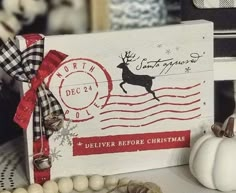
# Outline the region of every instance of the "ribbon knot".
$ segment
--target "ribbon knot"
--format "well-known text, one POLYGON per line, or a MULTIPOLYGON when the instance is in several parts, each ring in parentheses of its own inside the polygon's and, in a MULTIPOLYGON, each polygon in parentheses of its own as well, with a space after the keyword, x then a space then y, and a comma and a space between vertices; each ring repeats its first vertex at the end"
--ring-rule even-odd
POLYGON ((60 117, 64 117, 64 115, 61 106, 51 92, 46 87, 44 83, 44 79, 57 69, 60 64, 68 55, 55 50, 50 50, 43 59, 44 47, 44 40, 42 39, 37 41, 32 45, 31 45, 22 52, 18 49, 14 42, 10 40, 4 45, 0 51, 0 66, 11 76, 16 79, 20 81, 31 83, 30 89, 28 90, 22 98, 19 104, 15 115, 14 120, 21 128, 26 129, 28 126, 32 113, 34 112, 33 121, 34 139, 38 139, 42 133, 42 129, 44 134, 48 137, 52 134, 52 131, 49 131, 48 128, 41 128, 40 123, 43 116, 43 123, 47 121, 48 117, 51 113, 60 117), (42 118, 41 115, 41 110, 42 112, 42 118))
POLYGON ((41 65, 40 65, 38 70, 35 76, 30 80, 31 84, 31 88, 26 92, 24 97, 21 100, 17 108, 17 110, 14 119, 15 122, 25 130, 28 126, 31 115, 35 107, 38 97, 38 89, 43 83, 44 79, 54 71, 58 66, 58 65, 68 56, 60 52, 53 50, 48 52, 48 53, 43 60, 41 65), (51 66, 48 69, 47 66, 51 66))
POLYGON ((36 92, 39 86, 42 84, 43 80, 38 79, 36 75, 35 77, 32 78, 30 82, 31 82, 31 88, 29 88, 35 91, 33 92, 36 92))

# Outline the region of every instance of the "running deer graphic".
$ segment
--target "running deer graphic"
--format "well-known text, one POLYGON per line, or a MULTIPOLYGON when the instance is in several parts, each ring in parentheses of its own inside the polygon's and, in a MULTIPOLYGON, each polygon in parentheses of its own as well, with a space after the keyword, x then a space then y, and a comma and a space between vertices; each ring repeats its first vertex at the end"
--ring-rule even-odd
POLYGON ((124 56, 121 54, 120 58, 122 59, 122 63, 121 63, 116 67, 122 69, 122 76, 123 82, 120 83, 120 87, 121 87, 124 93, 127 93, 123 86, 125 83, 133 85, 136 85, 144 87, 148 93, 151 93, 156 100, 159 101, 159 100, 156 96, 154 91, 151 88, 153 83, 152 80, 156 77, 152 77, 148 75, 137 75, 130 71, 129 67, 128 69, 129 62, 133 62, 139 59, 139 57, 135 58, 136 56, 136 54, 132 54, 131 51, 126 51, 124 56))

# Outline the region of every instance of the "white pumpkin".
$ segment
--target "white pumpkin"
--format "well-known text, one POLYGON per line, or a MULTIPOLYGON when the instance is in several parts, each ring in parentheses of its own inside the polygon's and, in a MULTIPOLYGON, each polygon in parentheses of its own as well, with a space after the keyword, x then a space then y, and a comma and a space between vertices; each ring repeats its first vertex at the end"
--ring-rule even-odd
MULTIPOLYGON (((203 137, 199 138, 193 146, 191 151, 190 156, 189 164, 190 170, 193 175, 200 183, 208 188, 213 189, 217 189, 221 191, 229 191, 236 190, 236 138, 234 137, 229 138, 224 136, 222 137, 216 137, 213 133, 209 133, 204 135, 203 137)), ((229 118, 227 128, 225 129, 224 134, 231 135, 233 131, 234 127, 234 118, 229 118)))

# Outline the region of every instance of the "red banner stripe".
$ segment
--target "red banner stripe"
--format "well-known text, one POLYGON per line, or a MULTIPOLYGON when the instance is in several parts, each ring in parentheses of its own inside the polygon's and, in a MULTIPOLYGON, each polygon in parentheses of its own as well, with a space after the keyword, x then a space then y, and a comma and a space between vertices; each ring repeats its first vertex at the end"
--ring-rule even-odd
POLYGON ((91 155, 96 154, 118 153, 121 152, 131 152, 151 150, 170 149, 182 148, 186 148, 190 147, 190 132, 189 130, 183 131, 161 132, 156 133, 134 134, 124 135, 104 136, 73 138, 73 156, 91 155))

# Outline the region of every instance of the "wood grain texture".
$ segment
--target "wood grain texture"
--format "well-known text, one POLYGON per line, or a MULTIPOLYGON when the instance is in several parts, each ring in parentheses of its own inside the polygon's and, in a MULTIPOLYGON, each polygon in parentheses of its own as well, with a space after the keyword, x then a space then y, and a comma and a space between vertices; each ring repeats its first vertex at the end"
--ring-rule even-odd
POLYGON ((109 4, 109 0, 98 0, 100 1, 94 0, 90 0, 91 19, 91 31, 95 32, 98 31, 106 31, 108 30, 110 25, 109 22, 109 8, 108 10, 109 4))

